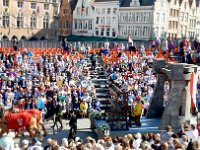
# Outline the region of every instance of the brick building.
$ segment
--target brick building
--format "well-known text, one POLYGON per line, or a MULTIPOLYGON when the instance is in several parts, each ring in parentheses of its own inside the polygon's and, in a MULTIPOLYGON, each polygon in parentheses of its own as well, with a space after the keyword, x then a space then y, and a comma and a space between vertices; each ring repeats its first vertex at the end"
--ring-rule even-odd
POLYGON ((70 3, 69 4, 68 0, 62 0, 61 3, 60 7, 59 20, 59 28, 58 33, 60 37, 62 37, 66 36, 71 35, 72 31, 72 20, 73 22, 72 9, 70 3))

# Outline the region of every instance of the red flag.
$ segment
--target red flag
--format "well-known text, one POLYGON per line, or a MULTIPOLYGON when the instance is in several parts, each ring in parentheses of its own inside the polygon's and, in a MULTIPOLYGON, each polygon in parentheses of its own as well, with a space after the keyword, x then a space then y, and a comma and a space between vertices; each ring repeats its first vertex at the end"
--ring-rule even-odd
POLYGON ((196 106, 196 99, 197 87, 198 77, 198 73, 192 73, 190 83, 190 92, 191 98, 192 110, 195 110, 196 106))

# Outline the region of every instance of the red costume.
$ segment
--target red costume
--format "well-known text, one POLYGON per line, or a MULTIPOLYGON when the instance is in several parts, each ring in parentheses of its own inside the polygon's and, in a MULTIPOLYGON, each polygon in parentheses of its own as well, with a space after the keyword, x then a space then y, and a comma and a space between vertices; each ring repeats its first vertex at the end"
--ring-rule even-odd
POLYGON ((7 132, 11 129, 12 129, 16 132, 21 128, 27 127, 29 124, 30 126, 31 116, 32 118, 31 114, 25 112, 23 113, 16 113, 18 114, 12 113, 8 113, 5 119, 7 122, 7 132))
POLYGON ((41 111, 40 111, 36 109, 31 109, 23 111, 26 112, 30 114, 35 116, 37 120, 38 123, 42 118, 42 114, 41 111))

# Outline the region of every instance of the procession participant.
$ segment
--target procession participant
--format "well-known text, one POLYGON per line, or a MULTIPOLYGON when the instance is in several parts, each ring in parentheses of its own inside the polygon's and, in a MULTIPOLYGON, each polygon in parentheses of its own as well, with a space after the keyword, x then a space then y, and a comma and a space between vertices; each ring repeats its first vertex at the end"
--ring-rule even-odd
POLYGON ((76 134, 77 128, 77 117, 74 110, 71 110, 70 113, 70 120, 69 118, 70 122, 69 120, 69 125, 71 129, 74 129, 74 133, 76 134))

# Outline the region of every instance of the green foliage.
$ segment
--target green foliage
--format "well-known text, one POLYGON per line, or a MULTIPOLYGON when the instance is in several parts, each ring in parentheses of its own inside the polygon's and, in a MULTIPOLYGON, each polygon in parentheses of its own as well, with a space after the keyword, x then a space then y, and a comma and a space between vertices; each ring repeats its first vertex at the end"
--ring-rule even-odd
POLYGON ((107 132, 105 131, 110 131, 110 127, 109 124, 105 123, 107 124, 103 124, 97 127, 97 131, 98 130, 103 133, 107 132))
POLYGON ((92 119, 101 119, 105 118, 106 114, 105 115, 105 111, 94 110, 90 112, 89 117, 92 119))

